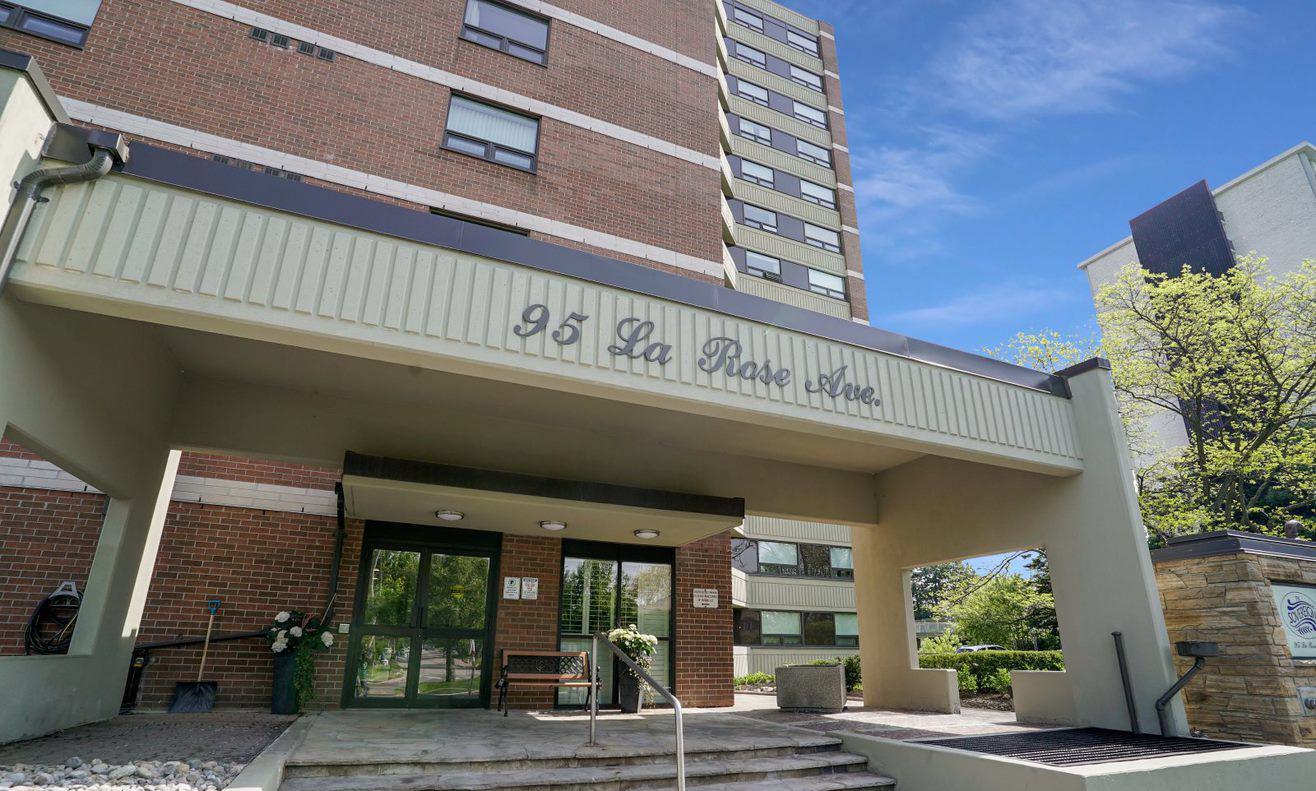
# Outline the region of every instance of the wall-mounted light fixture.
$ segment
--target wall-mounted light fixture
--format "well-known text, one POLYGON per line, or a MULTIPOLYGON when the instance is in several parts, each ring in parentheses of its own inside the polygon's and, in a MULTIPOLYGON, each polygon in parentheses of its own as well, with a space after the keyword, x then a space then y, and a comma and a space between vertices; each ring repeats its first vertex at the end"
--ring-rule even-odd
POLYGON ((648 540, 659 538, 660 532, 652 529, 640 529, 634 531, 633 535, 637 538, 648 540))
POLYGON ((457 511, 444 509, 446 510, 437 510, 434 515, 438 519, 443 521, 452 522, 460 521, 465 517, 464 513, 457 511))
POLYGON ((547 520, 545 521, 540 521, 539 526, 544 529, 553 532, 565 530, 567 526, 565 522, 557 521, 547 520))

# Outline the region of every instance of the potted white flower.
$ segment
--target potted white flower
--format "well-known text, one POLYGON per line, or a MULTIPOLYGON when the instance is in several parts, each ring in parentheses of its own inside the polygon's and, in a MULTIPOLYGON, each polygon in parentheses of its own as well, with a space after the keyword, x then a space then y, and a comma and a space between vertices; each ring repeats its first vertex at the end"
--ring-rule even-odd
POLYGON ((266 638, 274 660, 271 711, 275 714, 295 714, 314 697, 314 652, 327 649, 334 644, 334 635, 323 625, 318 617, 306 615, 299 611, 280 611, 274 618, 272 623, 266 630, 266 638))
MULTIPOLYGON (((608 639, 640 667, 647 671, 651 668, 652 656, 657 652, 658 640, 654 635, 640 633, 634 623, 625 628, 614 629, 608 633, 608 639)), ((631 669, 625 668, 617 679, 618 689, 618 700, 621 710, 626 713, 637 713, 642 709, 644 683, 631 669)))

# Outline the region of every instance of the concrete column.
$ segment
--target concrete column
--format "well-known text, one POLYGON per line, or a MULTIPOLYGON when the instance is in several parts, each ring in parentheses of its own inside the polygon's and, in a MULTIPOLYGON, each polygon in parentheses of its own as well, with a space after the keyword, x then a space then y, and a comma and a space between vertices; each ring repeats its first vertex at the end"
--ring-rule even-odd
POLYGON ((0 690, 5 690, 0 712, 0 743, 42 735, 51 731, 112 716, 118 711, 180 453, 169 449, 167 435, 177 387, 177 365, 146 327, 122 321, 25 304, 7 293, 0 296, 0 419, 23 443, 107 494, 109 499, 70 651, 67 655, 0 657, 0 690))
MULTIPOLYGON (((1133 486, 1133 478, 1108 370, 1099 364, 1076 370, 1070 377, 1073 418, 1086 469, 1079 475, 1061 478, 930 456, 887 471, 877 477, 878 527, 855 532, 856 589, 860 622, 866 704, 953 711, 955 695, 926 671, 917 671, 911 636, 912 622, 904 581, 909 570, 922 565, 1023 549, 1044 548, 1050 560, 1067 670, 1062 674, 1019 674, 1014 678, 1020 718, 1126 729, 1130 725, 1110 633, 1119 629, 1125 636, 1139 716, 1144 730, 1155 730, 1154 700, 1174 681, 1173 664, 1133 486)), ((1175 703, 1172 720, 1180 732, 1187 732, 1181 704, 1175 703)))

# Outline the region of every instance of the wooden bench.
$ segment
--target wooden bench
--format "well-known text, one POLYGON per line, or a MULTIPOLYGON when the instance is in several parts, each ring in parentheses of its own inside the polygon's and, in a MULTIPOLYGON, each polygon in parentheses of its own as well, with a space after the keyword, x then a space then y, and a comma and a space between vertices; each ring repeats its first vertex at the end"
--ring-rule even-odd
POLYGON ((508 716, 507 696, 511 685, 534 688, 585 688, 587 692, 585 707, 590 707, 592 690, 589 656, 587 652, 574 652, 503 649, 500 674, 496 685, 499 691, 498 709, 508 716))

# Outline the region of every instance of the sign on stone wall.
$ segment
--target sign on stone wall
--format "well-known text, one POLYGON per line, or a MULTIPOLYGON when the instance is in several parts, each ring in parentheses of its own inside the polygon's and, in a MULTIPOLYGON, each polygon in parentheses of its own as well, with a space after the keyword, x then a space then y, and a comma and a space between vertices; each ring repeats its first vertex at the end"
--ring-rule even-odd
POLYGON ((1316 659, 1316 586, 1296 586, 1272 583, 1271 588, 1293 659, 1316 659))

